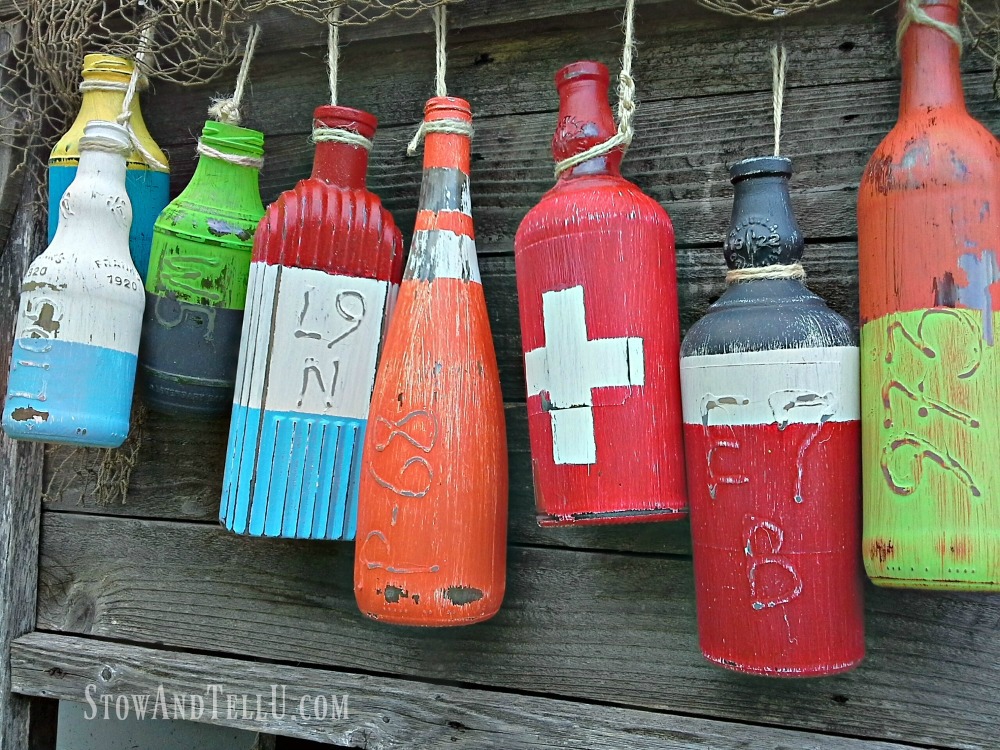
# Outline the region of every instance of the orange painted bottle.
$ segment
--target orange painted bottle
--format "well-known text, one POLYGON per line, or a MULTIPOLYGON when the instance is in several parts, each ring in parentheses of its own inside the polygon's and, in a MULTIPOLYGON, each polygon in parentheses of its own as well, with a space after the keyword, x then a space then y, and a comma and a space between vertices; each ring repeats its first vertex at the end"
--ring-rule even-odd
POLYGON ((395 311, 387 333, 370 409, 361 471, 355 568, 355 593, 360 610, 370 618, 386 623, 421 626, 449 626, 475 623, 492 617, 501 605, 505 584, 508 477, 504 413, 494 348, 476 254, 470 196, 471 112, 468 102, 451 96, 431 98, 425 109, 426 139, 422 190, 413 240, 395 311))
POLYGON ((900 2, 904 33, 901 41, 902 81, 899 121, 872 155, 859 188, 858 209, 862 332, 861 336, 864 511, 863 551, 867 572, 874 582, 882 586, 958 590, 1000 590, 1000 472, 995 457, 1000 435, 1000 408, 995 394, 1000 372, 997 332, 1000 314, 1000 144, 966 109, 960 71, 960 0, 923 0, 919 7, 933 23, 922 20, 909 2, 900 2))

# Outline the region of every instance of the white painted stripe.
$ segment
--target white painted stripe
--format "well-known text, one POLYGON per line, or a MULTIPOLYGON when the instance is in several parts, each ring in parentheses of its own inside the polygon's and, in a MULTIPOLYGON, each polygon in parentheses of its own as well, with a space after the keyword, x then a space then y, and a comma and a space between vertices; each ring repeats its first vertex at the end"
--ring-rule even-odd
POLYGON ((419 230, 414 233, 406 274, 407 278, 425 279, 446 278, 465 280, 481 284, 475 240, 467 236, 457 234, 449 230, 419 230))
POLYGON ((81 257, 68 257, 67 253, 59 251, 41 256, 32 263, 23 282, 15 335, 19 338, 31 337, 91 345, 133 355, 138 351, 145 297, 141 280, 130 259, 103 256, 99 253, 81 253, 81 257))
POLYGON ((680 359, 684 422, 690 424, 733 425, 776 424, 816 424, 827 421, 842 422, 860 420, 860 374, 858 347, 826 347, 693 356, 680 359))
POLYGON ((525 353, 525 365, 529 396, 545 392, 553 422, 553 453, 556 464, 596 464, 593 405, 593 389, 623 386, 641 386, 645 384, 644 347, 642 338, 624 337, 592 340, 588 338, 584 290, 581 285, 569 289, 542 293, 545 346, 525 353), (557 430, 557 423, 564 426, 557 430))
POLYGON ((331 275, 322 271, 268 265, 260 262, 252 264, 236 403, 245 407, 270 411, 329 415, 366 420, 374 383, 377 358, 386 326, 386 307, 391 291, 387 281, 331 275))

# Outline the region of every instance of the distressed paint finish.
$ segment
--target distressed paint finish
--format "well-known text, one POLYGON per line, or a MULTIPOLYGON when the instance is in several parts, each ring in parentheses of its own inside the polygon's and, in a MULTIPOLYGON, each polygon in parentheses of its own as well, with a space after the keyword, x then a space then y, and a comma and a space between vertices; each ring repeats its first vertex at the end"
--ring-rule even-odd
MULTIPOLYGON (((75 178, 80 159, 79 141, 86 125, 92 120, 115 121, 122 108, 125 90, 84 90, 80 111, 74 123, 52 150, 48 164, 48 233, 50 243, 54 238, 58 223, 62 195, 75 178)), ((133 213, 129 242, 132 259, 144 283, 147 276, 154 223, 169 201, 169 171, 150 167, 137 151, 128 156, 125 182, 133 213)), ((134 64, 128 59, 102 54, 89 54, 84 57, 82 76, 85 83, 92 85, 108 84, 121 86, 128 84, 134 64)), ((133 101, 129 124, 142 146, 161 164, 168 165, 167 158, 147 130, 137 96, 133 101)))
MULTIPOLYGON (((22 286, 3 421, 4 430, 11 438, 98 447, 116 447, 125 440, 128 430, 144 301, 141 280, 130 258, 128 243, 131 209, 125 187, 125 156, 86 148, 85 140, 78 175, 60 201, 60 224, 52 243, 29 267, 22 286)), ((86 134, 129 144, 125 130, 109 122, 94 122, 87 127, 86 134)))
MULTIPOLYGON (((264 212, 260 196, 257 169, 202 154, 190 184, 171 202, 156 221, 148 276, 140 369, 144 399, 154 409, 177 414, 210 415, 226 413, 232 405, 254 233, 264 212)), ((257 158, 263 154, 263 133, 210 120, 205 125, 201 141, 221 153, 257 158)))
MULTIPOLYGON (((476 258, 469 192, 470 138, 463 135, 430 132, 426 138, 423 187, 412 248, 376 379, 362 464, 355 571, 355 596, 363 614, 386 623, 429 626, 461 625, 486 620, 499 610, 505 587, 508 481, 505 425, 495 352, 476 258)), ((426 119, 472 121, 468 103, 458 98, 439 97, 427 102, 426 119)))
MULTIPOLYGON (((1000 408, 997 401, 996 288, 1000 234, 1000 149, 992 133, 970 117, 965 107, 957 47, 943 32, 913 23, 905 35, 902 50, 903 80, 899 121, 871 157, 859 190, 858 206, 863 366, 862 370, 865 513, 863 551, 868 575, 879 585, 945 589, 1000 590, 1000 470, 994 457, 1000 436, 1000 408)), ((959 23, 959 0, 925 2, 927 13, 947 23, 959 23)))
POLYGON ((860 441, 858 355, 857 347, 827 347, 744 352, 684 357, 681 362, 686 447, 693 460, 688 467, 700 640, 707 659, 739 671, 774 676, 827 675, 854 668, 864 655, 862 591, 857 558, 861 525, 860 502, 856 502, 861 473, 856 450, 860 441), (854 498, 855 502, 830 502, 837 497, 854 498))
MULTIPOLYGON (((736 671, 775 677, 818 677, 850 670, 860 663, 865 653, 862 576, 860 561, 859 354, 849 324, 799 281, 787 278, 736 281, 690 330, 681 348, 681 373, 699 636, 702 652, 711 662, 736 671)), ((730 270, 797 263, 805 245, 789 202, 790 160, 769 157, 742 160, 730 169, 735 191, 731 228, 723 249, 730 270)))
MULTIPOLYGON (((240 534, 349 541, 355 537, 362 449, 379 353, 402 275, 403 250, 401 233, 377 196, 365 189, 368 153, 358 146, 323 141, 317 145, 313 174, 270 206, 256 234, 228 448, 220 519, 227 528, 240 534)), ((314 113, 317 126, 347 128, 372 139, 378 120, 366 112, 324 105, 314 113)))
MULTIPOLYGON (((679 335, 673 226, 663 208, 619 175, 620 149, 566 171, 522 223, 514 240, 536 505, 541 526, 601 524, 680 519, 687 516, 677 364, 679 335)), ((613 135, 615 126, 607 101, 608 71, 601 63, 579 62, 562 69, 556 78, 561 100, 559 125, 552 144, 557 161, 579 153, 613 135)))

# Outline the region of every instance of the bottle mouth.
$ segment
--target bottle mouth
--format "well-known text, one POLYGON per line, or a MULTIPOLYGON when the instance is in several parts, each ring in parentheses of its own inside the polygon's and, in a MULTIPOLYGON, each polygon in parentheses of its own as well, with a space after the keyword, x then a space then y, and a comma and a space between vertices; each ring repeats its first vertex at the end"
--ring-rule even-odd
POLYGON ((734 183, 750 177, 756 177, 772 175, 790 178, 793 173, 792 161, 785 157, 771 156, 769 157, 751 157, 736 163, 730 169, 730 179, 734 183))
POLYGON ((314 127, 334 128, 347 130, 358 134, 369 140, 373 140, 378 124, 378 118, 370 113, 357 109, 335 105, 324 105, 317 108, 314 112, 314 127))
POLYGON ((264 151, 264 134, 256 130, 210 120, 206 122, 202 132, 201 141, 208 146, 222 152, 240 156, 261 157, 264 151))
POLYGON ((128 59, 112 55, 92 53, 85 55, 83 63, 82 74, 85 79, 98 75, 106 80, 120 80, 127 83, 134 69, 134 63, 128 59))
POLYGON ((468 101, 460 98, 444 96, 446 97, 433 97, 425 104, 425 121, 431 121, 449 119, 460 120, 464 122, 472 122, 471 106, 468 101))
POLYGON ((129 135, 124 127, 114 122, 101 120, 93 120, 85 125, 83 137, 80 142, 81 149, 86 150, 90 140, 97 139, 109 141, 121 147, 125 153, 130 153, 132 149, 132 143, 129 135))
POLYGON ((592 61, 579 61, 565 66, 557 72, 555 79, 557 89, 579 80, 596 80, 607 86, 610 81, 610 74, 607 66, 600 62, 592 61))

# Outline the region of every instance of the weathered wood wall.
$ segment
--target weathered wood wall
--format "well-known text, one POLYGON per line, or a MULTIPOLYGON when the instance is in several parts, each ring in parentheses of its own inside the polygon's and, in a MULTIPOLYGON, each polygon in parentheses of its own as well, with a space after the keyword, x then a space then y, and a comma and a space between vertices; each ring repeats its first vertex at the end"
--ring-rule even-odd
MULTIPOLYGON (((38 633, 14 644, 14 682, 18 691, 80 700, 88 681, 125 693, 227 682, 240 692, 268 691, 271 682, 296 682, 300 691, 352 692, 355 715, 338 725, 229 723, 354 746, 471 747, 905 747, 993 748, 1000 719, 1000 604, 987 597, 868 590, 868 660, 857 672, 827 680, 780 682, 738 676, 707 665, 698 650, 687 523, 543 532, 534 525, 512 251, 513 236, 521 218, 553 182, 549 144, 558 109, 552 76, 563 63, 594 57, 614 66, 620 47, 616 0, 468 0, 451 13, 449 88, 470 99, 478 118, 473 160, 473 196, 483 273, 506 397, 512 473, 509 592, 501 615, 485 625, 446 631, 395 629, 364 621, 354 606, 351 582, 353 545, 250 541, 227 534, 216 525, 226 426, 152 418, 127 505, 97 506, 82 455, 49 454, 39 585, 38 633)), ((731 206, 728 164, 771 148, 769 45, 782 38, 791 53, 782 151, 796 162, 792 198, 809 244, 805 260, 812 287, 852 321, 858 319, 854 196, 865 160, 895 120, 899 88, 892 13, 882 0, 850 0, 773 25, 752 24, 702 10, 688 0, 639 3, 638 134, 623 170, 666 206, 677 226, 682 323, 686 329, 721 291, 724 278, 720 244, 731 206)), ((350 33, 341 66, 341 101, 381 117, 369 181, 405 229, 413 227, 421 165, 403 154, 431 88, 434 56, 426 20, 392 21, 350 33)), ((247 124, 266 131, 268 161, 261 180, 265 203, 310 171, 312 148, 308 140, 312 108, 325 101, 324 30, 288 16, 267 17, 246 106, 247 124)), ((233 79, 191 91, 161 86, 143 102, 150 129, 174 160, 174 190, 185 184, 193 170, 194 142, 211 94, 225 91, 233 79)), ((1000 117, 987 64, 970 54, 964 77, 971 110, 996 131, 1000 117)))

